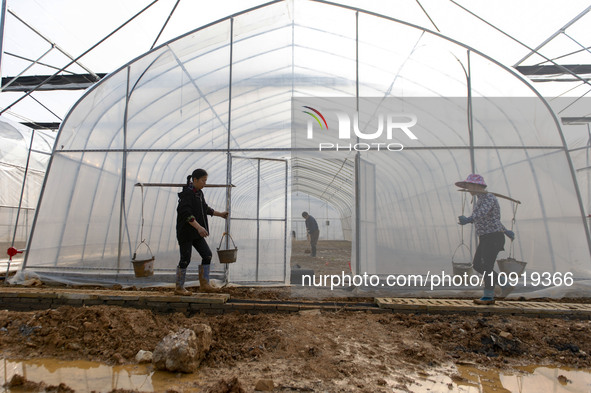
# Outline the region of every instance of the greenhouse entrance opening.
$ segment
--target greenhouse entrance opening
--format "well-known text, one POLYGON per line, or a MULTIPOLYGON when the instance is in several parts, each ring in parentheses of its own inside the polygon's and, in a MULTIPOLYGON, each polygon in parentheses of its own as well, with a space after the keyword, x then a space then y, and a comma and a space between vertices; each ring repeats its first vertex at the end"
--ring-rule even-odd
MULTIPOLYGON (((350 275, 355 268, 355 260, 352 251, 354 217, 355 169, 355 158, 353 154, 348 154, 343 158, 336 159, 328 153, 320 156, 316 153, 298 151, 291 160, 292 187, 291 196, 291 284, 307 292, 302 286, 315 283, 302 282, 302 277, 312 277, 318 283, 321 277, 329 275, 350 275), (304 211, 314 219, 319 231, 315 257, 312 256, 310 237, 306 225, 306 220, 303 216, 304 211)), ((325 287, 325 285, 311 285, 315 287, 325 287)))
MULTIPOLYGON (((236 187, 231 190, 231 218, 228 229, 238 244, 239 263, 225 264, 226 280, 238 283, 284 283, 287 279, 287 261, 288 235, 287 228, 288 216, 287 211, 288 161, 283 159, 237 156, 231 156, 232 184, 236 187)), ((223 248, 231 246, 227 244, 223 248)))
POLYGON ((322 200, 308 194, 298 192, 292 193, 291 224, 291 284, 299 286, 304 285, 301 278, 305 275, 313 275, 317 276, 351 274, 351 258, 352 244, 349 231, 344 228, 349 228, 351 217, 342 217, 339 211, 333 206, 329 200, 322 200), (301 215, 306 211, 314 220, 318 228, 318 239, 316 243, 316 255, 312 255, 311 240, 312 234, 308 233, 306 225, 306 219, 301 215))

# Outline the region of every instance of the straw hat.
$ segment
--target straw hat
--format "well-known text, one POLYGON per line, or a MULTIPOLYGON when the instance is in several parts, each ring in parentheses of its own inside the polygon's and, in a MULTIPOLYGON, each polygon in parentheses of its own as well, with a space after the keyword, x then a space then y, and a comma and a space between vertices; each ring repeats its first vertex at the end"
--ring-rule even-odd
POLYGON ((469 174, 465 181, 460 181, 455 183, 455 185, 461 188, 467 188, 467 184, 475 184, 487 187, 483 177, 481 175, 477 174, 469 174))

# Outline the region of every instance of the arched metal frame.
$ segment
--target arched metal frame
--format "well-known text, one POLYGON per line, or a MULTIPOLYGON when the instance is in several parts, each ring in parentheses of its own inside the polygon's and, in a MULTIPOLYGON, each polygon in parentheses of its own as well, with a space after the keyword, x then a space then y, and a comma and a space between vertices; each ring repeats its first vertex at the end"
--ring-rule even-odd
MULTIPOLYGON (((127 85, 131 82, 130 68, 137 62, 154 54, 161 53, 151 61, 153 65, 163 56, 170 54, 176 57, 171 45, 175 42, 200 31, 225 22, 230 22, 229 62, 228 73, 229 79, 227 87, 228 94, 227 101, 228 110, 226 123, 222 118, 223 114, 217 113, 213 103, 207 103, 218 120, 218 124, 226 129, 225 141, 227 145, 223 148, 153 149, 135 149, 127 147, 127 105, 125 111, 125 120, 123 124, 123 149, 96 149, 92 150, 80 149, 56 149, 53 154, 49 166, 50 170, 56 155, 81 154, 83 158, 86 153, 104 153, 103 167, 107 161, 109 153, 121 153, 123 158, 122 163, 122 173, 127 173, 126 161, 129 154, 153 152, 162 155, 172 153, 182 154, 187 153, 218 153, 225 154, 227 158, 225 168, 227 183, 231 183, 232 175, 229 155, 239 153, 248 153, 267 154, 271 157, 280 157, 291 154, 296 149, 271 147, 253 148, 237 148, 232 146, 233 134, 232 124, 236 117, 232 103, 240 96, 233 96, 232 89, 233 85, 234 47, 237 43, 234 39, 234 20, 238 17, 263 8, 282 3, 292 3, 288 0, 276 0, 232 15, 192 31, 167 43, 163 44, 144 55, 140 56, 106 77, 102 82, 89 89, 73 108, 62 124, 62 128, 67 125, 71 114, 75 111, 79 104, 95 90, 127 68, 127 85)), ((589 250, 591 251, 591 241, 588 228, 586 224, 584 210, 573 167, 559 121, 546 100, 524 79, 516 72, 482 53, 455 40, 436 32, 398 19, 357 8, 322 0, 308 0, 312 2, 335 7, 354 12, 356 21, 360 14, 371 16, 403 25, 442 39, 467 50, 494 64, 512 75, 530 89, 537 98, 544 104, 553 120, 562 142, 560 149, 564 151, 570 170, 580 210, 589 250)), ((338 173, 338 161, 323 160, 324 169, 318 172, 314 165, 308 165, 304 159, 297 159, 292 166, 291 173, 293 180, 292 186, 293 190, 301 190, 321 199, 326 198, 318 191, 323 189, 326 177, 317 175, 324 173, 338 173), (305 185, 299 183, 298 179, 305 180, 310 183, 305 185), (306 177, 305 173, 313 174, 306 177)), ((347 201, 355 200, 356 219, 355 223, 356 233, 360 232, 359 211, 359 179, 354 182, 355 188, 344 191, 347 187, 335 187, 336 191, 342 193, 333 201, 342 213, 347 210, 347 201)), ((125 175, 121 177, 119 225, 119 244, 118 259, 121 260, 125 215, 126 182, 125 175)), ((356 71, 355 88, 357 100, 359 96, 359 54, 357 49, 355 56, 355 67, 356 71)), ((141 75, 125 95, 127 104, 135 88, 141 80, 141 75)), ((449 147, 467 149, 472 156, 475 150, 481 149, 472 142, 466 147, 449 147)), ((292 56, 291 68, 294 73, 293 51, 296 43, 292 40, 291 46, 292 56)), ((359 38, 358 23, 356 22, 356 47, 358 49, 359 38)), ((277 123, 269 123, 267 127, 281 126, 281 120, 277 123)), ((31 238, 33 238, 38 212, 35 216, 31 238)), ((185 85, 191 83, 199 92, 199 87, 193 79, 185 85)), ((361 249, 360 239, 356 238, 357 252, 361 249)), ((41 201, 46 185, 49 177, 46 177, 42 192, 41 201)), ((282 114, 282 107, 278 104, 277 114, 282 114)), ((229 188, 225 200, 230 201, 229 188)), ((292 17, 292 36, 295 21, 292 17)), ((293 78, 291 96, 294 96, 293 78)), ((26 254, 25 265, 28 261, 29 253, 26 254)), ((225 46, 215 47, 215 51, 221 49, 225 46)), ((281 134, 273 137, 281 140, 281 134)), ((529 146, 521 146, 526 152, 529 146)), ((334 86, 334 91, 338 93, 338 87, 334 86)), ((171 155, 169 162, 175 160, 171 155)), ((256 90, 258 86, 254 86, 251 90, 256 90)), ((167 203, 171 203, 170 194, 167 203)), ((415 150, 411 146, 408 150, 415 150)), ((468 88, 469 95, 472 89, 468 88)), ((206 99, 206 95, 200 94, 206 99)), ((60 143, 58 139, 56 146, 60 143)), ((233 208, 228 205, 228 209, 233 208)), ((333 180, 339 177, 335 176, 333 180)))

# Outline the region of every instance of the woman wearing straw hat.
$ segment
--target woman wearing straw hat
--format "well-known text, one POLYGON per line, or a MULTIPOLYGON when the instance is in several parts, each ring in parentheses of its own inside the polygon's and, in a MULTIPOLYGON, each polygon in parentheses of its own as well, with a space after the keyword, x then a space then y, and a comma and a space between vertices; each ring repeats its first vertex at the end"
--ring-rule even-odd
POLYGON ((497 255, 504 247, 505 240, 503 235, 506 235, 513 240, 515 236, 513 232, 505 228, 500 220, 500 207, 497 198, 491 193, 485 191, 487 186, 482 176, 477 174, 470 174, 465 181, 456 182, 455 185, 468 191, 472 196, 477 195, 477 200, 473 209, 472 215, 468 217, 460 216, 458 218, 460 225, 465 225, 473 222, 479 239, 478 245, 473 260, 473 268, 478 272, 484 275, 484 292, 482 298, 473 300, 477 304, 481 304, 490 305, 495 303, 494 294, 494 287, 497 282, 497 273, 493 270, 497 255))

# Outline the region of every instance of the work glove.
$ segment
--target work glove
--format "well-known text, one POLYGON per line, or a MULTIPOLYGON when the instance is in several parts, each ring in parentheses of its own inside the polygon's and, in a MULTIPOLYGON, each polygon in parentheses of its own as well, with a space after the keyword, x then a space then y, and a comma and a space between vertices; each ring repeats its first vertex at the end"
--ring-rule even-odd
POLYGON ((473 218, 471 217, 459 216, 458 218, 460 226, 461 225, 465 225, 473 222, 473 218))
POLYGON ((513 241, 515 238, 515 233, 513 231, 509 230, 505 230, 504 233, 507 237, 508 237, 513 241))

